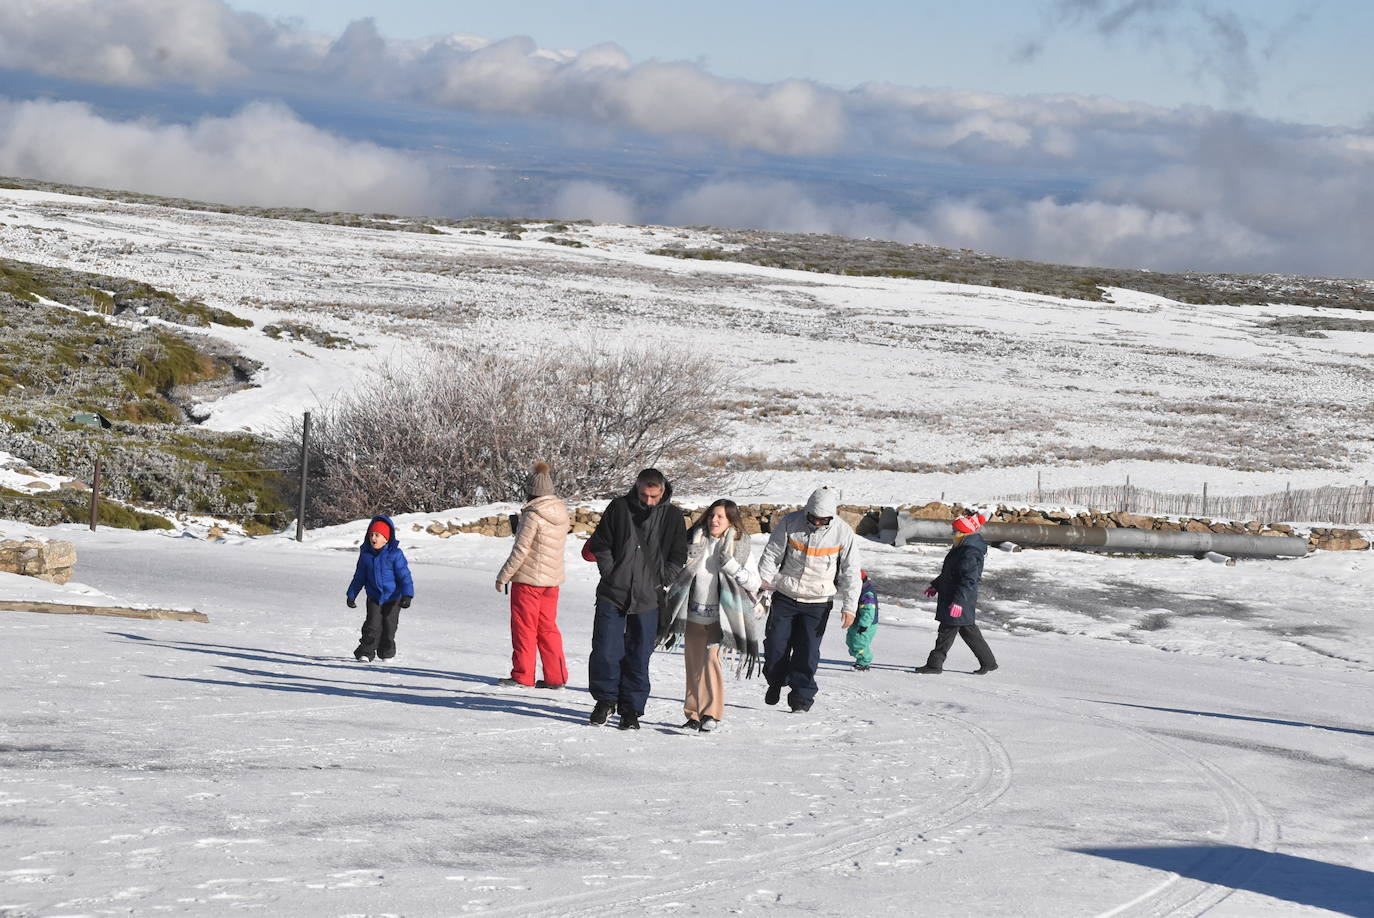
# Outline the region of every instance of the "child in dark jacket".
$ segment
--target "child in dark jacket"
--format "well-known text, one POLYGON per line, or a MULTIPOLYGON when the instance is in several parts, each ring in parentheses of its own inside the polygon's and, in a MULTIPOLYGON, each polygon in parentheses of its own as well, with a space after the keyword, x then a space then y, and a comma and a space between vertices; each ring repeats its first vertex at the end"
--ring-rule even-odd
POLYGON ((854 621, 846 633, 846 646, 853 659, 852 669, 862 672, 870 668, 873 658, 871 647, 878 621, 878 601, 873 583, 866 571, 860 570, 861 588, 854 621))
POLYGON ((400 609, 409 607, 414 595, 413 584, 407 561, 396 537, 393 523, 387 516, 379 515, 372 519, 360 550, 355 572, 345 595, 348 608, 356 608, 356 598, 361 590, 366 592, 366 616, 362 626, 360 643, 354 652, 355 660, 371 662, 376 657, 386 660, 392 658, 396 653, 395 639, 400 609))
POLYGON ((998 665, 976 622, 976 603, 988 546, 979 531, 990 517, 990 512, 969 510, 952 522, 953 547, 943 561, 941 570, 925 591, 925 597, 937 599, 936 618, 939 623, 936 643, 925 664, 912 670, 919 674, 941 674, 947 654, 957 636, 974 652, 979 664, 976 674, 985 675, 997 669, 998 665))

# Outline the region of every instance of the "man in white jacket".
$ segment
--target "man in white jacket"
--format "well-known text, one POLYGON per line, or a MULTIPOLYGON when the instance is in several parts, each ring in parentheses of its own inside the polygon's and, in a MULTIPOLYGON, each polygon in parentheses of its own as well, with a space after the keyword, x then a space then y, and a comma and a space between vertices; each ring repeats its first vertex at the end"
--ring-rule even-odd
POLYGON ((838 604, 846 628, 852 623, 861 585, 859 553, 853 528, 837 516, 838 494, 827 486, 813 491, 804 509, 788 514, 773 528, 758 567, 764 588, 774 591, 764 642, 764 675, 768 683, 765 702, 771 705, 779 702, 783 684, 789 685, 788 703, 793 713, 810 710, 817 690, 815 675, 819 661, 821 643, 830 611, 838 604))

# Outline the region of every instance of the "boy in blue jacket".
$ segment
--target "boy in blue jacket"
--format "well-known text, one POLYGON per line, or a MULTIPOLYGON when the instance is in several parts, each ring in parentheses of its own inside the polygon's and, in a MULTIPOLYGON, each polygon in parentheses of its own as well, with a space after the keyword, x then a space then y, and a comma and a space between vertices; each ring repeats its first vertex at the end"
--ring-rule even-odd
POLYGON ((878 602, 873 584, 866 571, 860 570, 861 588, 854 622, 846 631, 846 644, 850 655, 854 657, 853 669, 861 672, 869 670, 873 659, 871 646, 878 621, 878 602))
POLYGON ((409 607, 414 595, 413 584, 407 561, 395 536, 393 523, 388 517, 380 515, 372 519, 360 550, 355 572, 346 594, 346 603, 349 608, 356 608, 356 598, 361 589, 366 591, 366 616, 362 626, 360 643, 354 652, 355 660, 371 662, 376 656, 386 661, 396 653, 395 639, 400 609, 409 607))

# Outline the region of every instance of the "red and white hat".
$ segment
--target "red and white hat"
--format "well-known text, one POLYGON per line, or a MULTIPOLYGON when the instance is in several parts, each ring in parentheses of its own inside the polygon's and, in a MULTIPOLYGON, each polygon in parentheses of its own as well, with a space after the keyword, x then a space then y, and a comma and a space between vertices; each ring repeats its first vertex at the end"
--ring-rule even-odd
POLYGON ((952 524, 955 531, 967 534, 976 533, 989 519, 989 514, 985 512, 976 512, 956 518, 952 524))

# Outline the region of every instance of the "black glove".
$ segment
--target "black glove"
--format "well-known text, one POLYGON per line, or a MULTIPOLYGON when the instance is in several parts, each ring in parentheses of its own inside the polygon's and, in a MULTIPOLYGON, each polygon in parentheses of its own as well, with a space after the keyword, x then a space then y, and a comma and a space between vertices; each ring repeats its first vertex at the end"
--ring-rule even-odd
POLYGON ((355 598, 349 597, 346 600, 346 605, 350 608, 355 608, 357 607, 355 598))
POLYGON ((411 596, 402 596, 399 603, 400 608, 409 608, 411 604, 413 597, 411 596))

